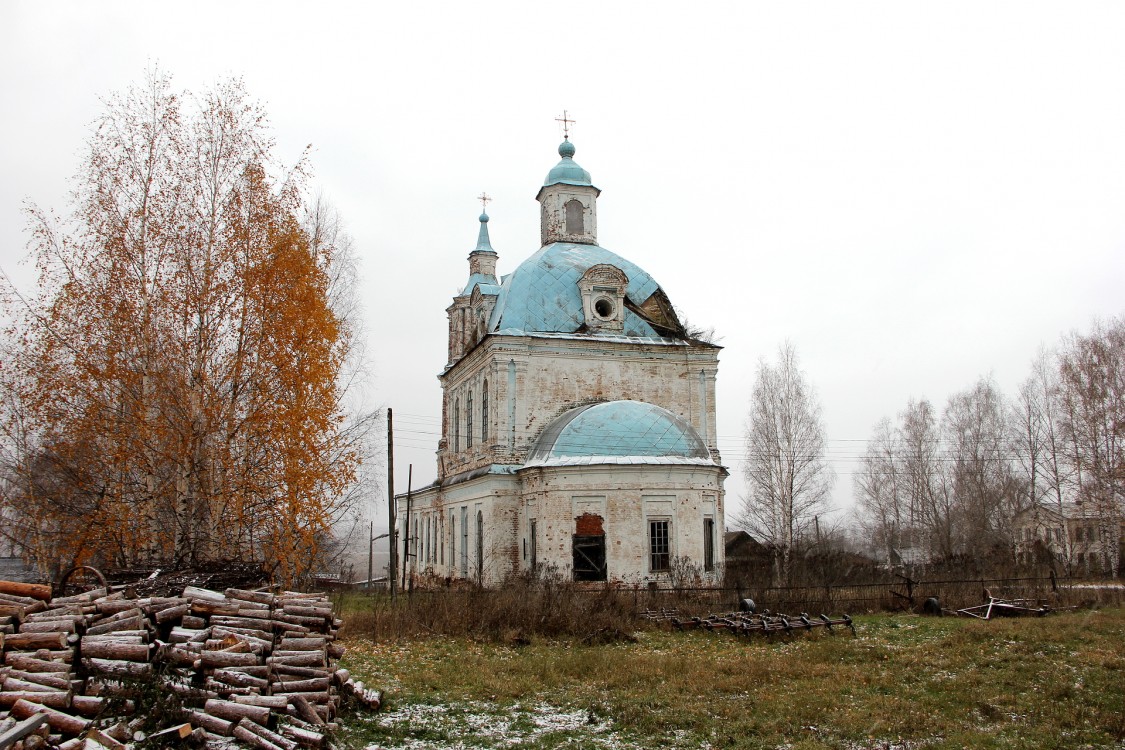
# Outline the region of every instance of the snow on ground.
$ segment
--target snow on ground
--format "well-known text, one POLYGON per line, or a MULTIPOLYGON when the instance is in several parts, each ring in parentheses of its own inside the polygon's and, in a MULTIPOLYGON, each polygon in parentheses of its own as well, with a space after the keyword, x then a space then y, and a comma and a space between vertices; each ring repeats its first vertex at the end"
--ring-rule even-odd
POLYGON ((402 735, 407 736, 368 746, 367 750, 470 750, 526 746, 541 742, 544 746, 607 750, 641 750, 642 746, 628 740, 614 730, 611 721, 600 719, 584 710, 565 710, 542 703, 506 707, 480 702, 463 702, 440 705, 414 704, 373 716, 365 721, 402 735))

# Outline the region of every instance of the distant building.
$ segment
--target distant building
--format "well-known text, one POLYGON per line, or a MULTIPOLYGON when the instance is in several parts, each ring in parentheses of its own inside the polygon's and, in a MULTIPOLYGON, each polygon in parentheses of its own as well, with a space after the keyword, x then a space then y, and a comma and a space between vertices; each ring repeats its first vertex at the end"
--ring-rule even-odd
POLYGON ((1116 557, 1111 547, 1116 544, 1116 551, 1125 546, 1125 521, 1119 513, 1115 519, 1104 519, 1096 513, 1092 504, 1080 502, 1062 503, 1061 513, 1059 504, 1047 503, 1020 511, 1014 520, 1017 553, 1022 561, 1032 563, 1045 556, 1069 563, 1072 572, 1093 574, 1108 573, 1109 562, 1116 557), (1111 536, 1115 530, 1117 535, 1116 540, 1111 536))
POLYGON ((510 576, 548 569, 579 581, 654 582, 684 573, 715 582, 723 565, 724 469, 716 446, 715 391, 719 347, 688 334, 660 285, 639 266, 597 245, 597 201, 600 191, 573 158, 575 147, 567 139, 559 148, 560 160, 539 190, 542 247, 501 280, 496 274, 498 256, 490 244, 487 213, 481 215, 477 245, 469 255, 469 280, 449 307, 448 361, 439 377, 443 391, 443 421, 436 483, 411 497, 398 496, 398 539, 408 538, 405 566, 401 542, 396 552, 407 575, 497 583, 510 576))

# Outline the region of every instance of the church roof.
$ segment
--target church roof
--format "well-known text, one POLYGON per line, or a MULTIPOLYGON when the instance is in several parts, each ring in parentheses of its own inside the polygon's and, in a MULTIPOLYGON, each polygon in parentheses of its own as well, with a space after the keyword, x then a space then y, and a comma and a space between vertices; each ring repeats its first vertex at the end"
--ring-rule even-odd
POLYGON ((560 145, 558 151, 561 158, 560 162, 550 170, 544 182, 543 187, 547 187, 557 184, 562 184, 593 187, 590 174, 576 163, 572 158, 575 152, 575 146, 565 139, 560 145))
POLYGON ((633 400, 621 400, 583 406, 567 411, 544 429, 529 455, 526 466, 541 466, 610 463, 658 463, 713 464, 708 448, 694 428, 684 420, 660 406, 633 400))
MULTIPOLYGON (((634 304, 639 306, 660 289, 659 285, 641 268, 610 251, 596 245, 569 243, 553 243, 540 249, 504 279, 489 325, 489 331, 573 333, 585 324, 585 318, 578 281, 589 268, 598 264, 610 264, 622 270, 629 279, 625 297, 634 304)), ((631 310, 625 309, 622 334, 637 337, 659 337, 659 333, 646 321, 631 310)))

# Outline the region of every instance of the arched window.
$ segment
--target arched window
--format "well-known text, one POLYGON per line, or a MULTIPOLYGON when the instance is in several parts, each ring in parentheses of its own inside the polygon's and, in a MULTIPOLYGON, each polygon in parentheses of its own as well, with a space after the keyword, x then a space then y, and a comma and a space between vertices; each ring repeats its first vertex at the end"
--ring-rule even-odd
POLYGON ((584 234, 584 208, 581 202, 576 199, 572 199, 565 204, 565 222, 567 234, 584 234))
POLYGON ((473 401, 472 392, 467 393, 466 414, 466 447, 471 448, 473 444, 473 401))
POLYGON ((481 417, 482 421, 481 428, 481 438, 482 444, 486 442, 488 438, 489 426, 489 404, 488 381, 484 379, 482 388, 481 411, 481 417))
POLYGON ((455 453, 460 451, 460 442, 459 438, 460 428, 460 417, 459 400, 455 400, 454 403, 452 419, 452 434, 453 450, 455 453))

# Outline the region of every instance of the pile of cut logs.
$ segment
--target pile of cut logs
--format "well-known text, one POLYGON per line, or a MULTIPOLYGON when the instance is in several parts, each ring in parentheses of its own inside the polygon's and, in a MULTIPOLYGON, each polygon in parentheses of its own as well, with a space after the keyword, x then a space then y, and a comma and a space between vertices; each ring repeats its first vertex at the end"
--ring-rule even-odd
POLYGON ((177 597, 131 598, 127 589, 110 592, 104 589, 53 599, 50 586, 0 581, 0 750, 56 747, 64 750, 118 748, 141 742, 146 746, 243 744, 264 750, 329 747, 336 711, 346 696, 367 708, 378 709, 382 695, 335 666, 345 649, 335 639, 342 622, 334 617, 331 602, 322 594, 227 589, 225 593, 189 586, 177 597), (169 717, 169 725, 147 736, 140 729, 150 723, 133 702, 138 684, 147 683, 179 698, 183 715, 169 717))

